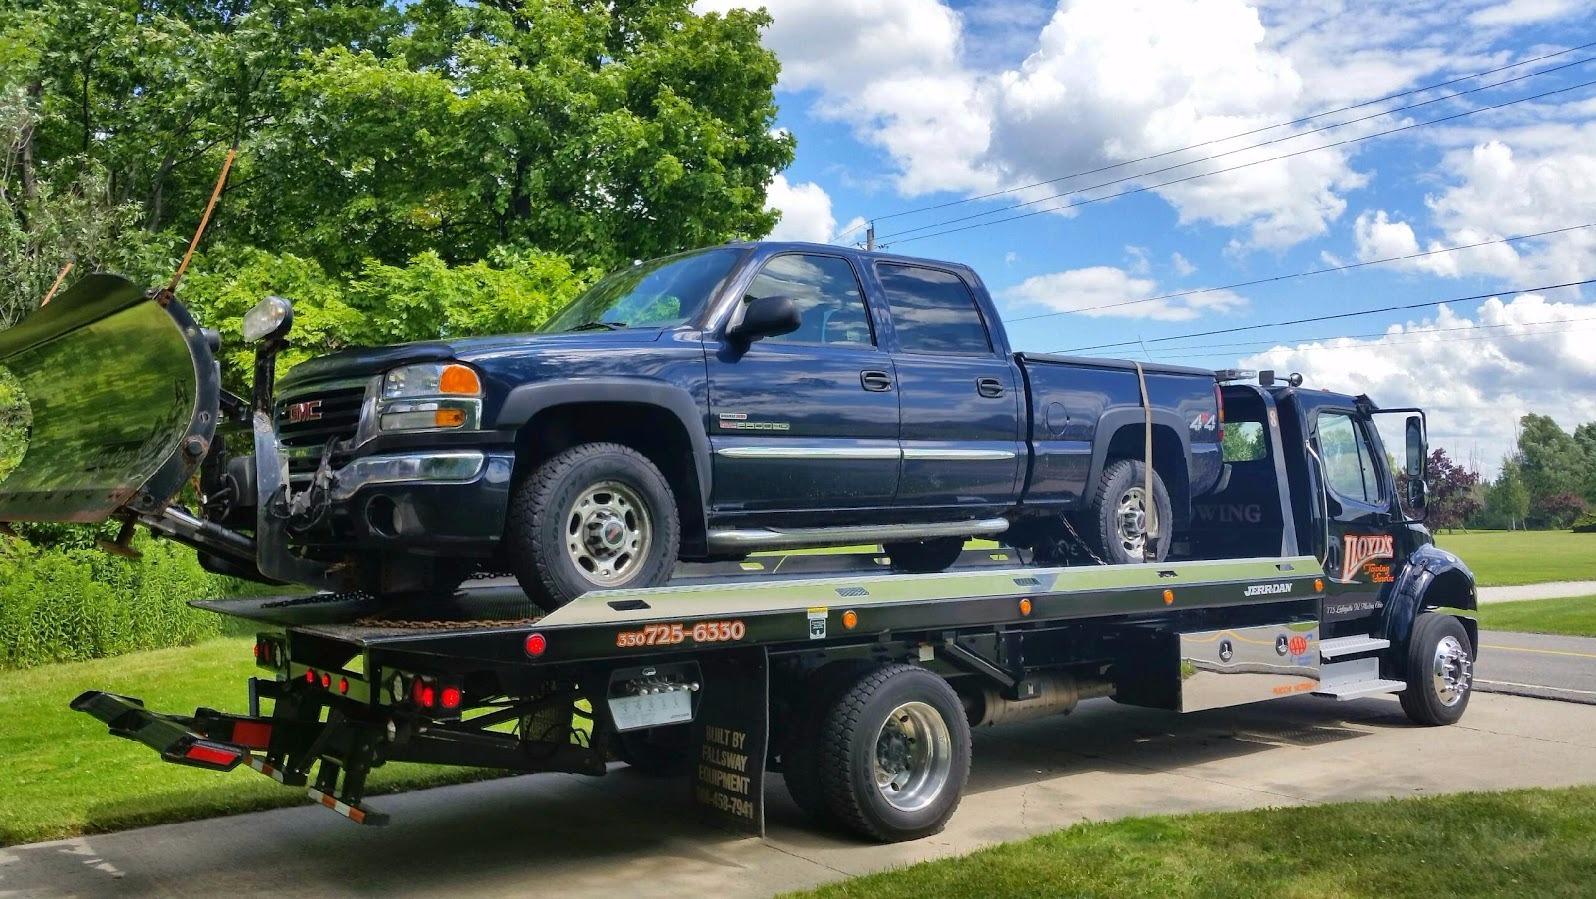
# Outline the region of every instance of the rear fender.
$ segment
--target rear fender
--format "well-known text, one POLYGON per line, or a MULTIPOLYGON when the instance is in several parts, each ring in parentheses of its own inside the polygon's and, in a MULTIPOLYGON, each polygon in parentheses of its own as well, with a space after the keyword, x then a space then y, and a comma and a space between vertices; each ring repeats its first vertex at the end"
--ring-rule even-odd
MULTIPOLYGON (((1404 646, 1419 615, 1438 608, 1449 608, 1470 611, 1478 609, 1477 589, 1474 575, 1464 562, 1455 555, 1436 546, 1427 544, 1418 548, 1409 558, 1396 579, 1382 614, 1382 635, 1396 646, 1404 646)), ((1476 625, 1472 618, 1463 618, 1464 623, 1478 652, 1476 625)))
POLYGON ((94 273, 0 336, 0 363, 17 378, 28 401, 31 420, 25 452, 17 466, 0 483, 0 521, 98 522, 121 512, 156 516, 176 496, 210 450, 219 417, 219 371, 207 338, 185 308, 173 299, 159 300, 119 276, 94 273))

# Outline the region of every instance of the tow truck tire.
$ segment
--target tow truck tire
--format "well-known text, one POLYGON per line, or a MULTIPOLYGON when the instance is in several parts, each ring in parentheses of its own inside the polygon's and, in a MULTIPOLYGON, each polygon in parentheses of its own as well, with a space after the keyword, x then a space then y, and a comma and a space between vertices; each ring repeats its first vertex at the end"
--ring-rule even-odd
POLYGON ((827 805, 819 769, 821 763, 820 736, 830 709, 840 693, 851 686, 862 672, 872 667, 868 660, 850 660, 831 663, 809 674, 801 685, 802 698, 796 705, 796 723, 782 751, 782 775, 788 794, 799 807, 816 824, 826 828, 838 823, 827 805))
POLYGON ((677 561, 680 533, 678 509, 669 484, 653 463, 634 449, 615 443, 590 443, 568 449, 547 460, 517 486, 512 494, 506 530, 506 554, 511 571, 530 600, 549 612, 592 590, 642 588, 663 585, 669 578, 677 561))
POLYGON ((1421 614, 1414 623, 1407 645, 1407 689, 1398 694, 1403 710, 1414 723, 1426 726, 1450 725, 1462 718, 1472 692, 1474 650, 1464 625, 1454 616, 1432 612, 1421 614))
POLYGON ((890 664, 865 671, 832 702, 820 732, 818 773, 828 810, 844 828, 878 842, 896 842, 921 838, 941 831, 959 803, 969 772, 971 749, 970 729, 958 696, 942 677, 910 664, 890 664))
POLYGON ((891 560, 894 569, 915 573, 933 573, 942 571, 950 567, 958 561, 966 541, 964 537, 945 537, 916 541, 885 543, 883 548, 891 560))
MULTIPOLYGON (((1137 547, 1136 535, 1140 533, 1145 541, 1145 494, 1144 464, 1138 460, 1120 459, 1106 465, 1082 519, 1084 526, 1082 536, 1107 564, 1132 564, 1146 561, 1137 547)), ((1161 562, 1167 557, 1171 544, 1173 517, 1169 493, 1155 468, 1152 474, 1152 483, 1159 533, 1154 549, 1154 558, 1161 562)))

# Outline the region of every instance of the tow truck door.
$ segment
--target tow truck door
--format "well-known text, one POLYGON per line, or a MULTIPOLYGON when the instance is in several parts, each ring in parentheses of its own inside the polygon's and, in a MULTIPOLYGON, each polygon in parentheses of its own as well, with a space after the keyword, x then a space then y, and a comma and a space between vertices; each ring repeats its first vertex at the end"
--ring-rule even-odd
POLYGON ((1328 580, 1322 618, 1326 625, 1367 618, 1381 613, 1387 587, 1394 581, 1396 548, 1394 531, 1395 505, 1387 464, 1373 425, 1367 413, 1350 406, 1323 405, 1312 410, 1310 446, 1317 459, 1322 504, 1325 511, 1325 567, 1328 580))

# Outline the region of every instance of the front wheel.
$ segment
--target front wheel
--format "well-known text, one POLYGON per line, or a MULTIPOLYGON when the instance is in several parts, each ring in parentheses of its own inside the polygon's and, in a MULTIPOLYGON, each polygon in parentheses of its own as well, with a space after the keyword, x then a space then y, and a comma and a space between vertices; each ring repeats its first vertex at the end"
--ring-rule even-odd
POLYGON ((530 600, 549 611, 560 607, 588 591, 659 586, 668 581, 677 559, 680 527, 678 513, 670 486, 658 469, 641 453, 616 443, 594 443, 571 448, 545 461, 514 491, 506 530, 507 554, 511 570, 530 600))
POLYGON ((1473 672, 1473 648, 1463 624, 1454 616, 1437 613, 1424 613, 1415 620, 1408 642, 1407 665, 1407 688, 1399 694, 1402 709, 1414 723, 1427 726, 1450 725, 1462 717, 1472 692, 1473 672))

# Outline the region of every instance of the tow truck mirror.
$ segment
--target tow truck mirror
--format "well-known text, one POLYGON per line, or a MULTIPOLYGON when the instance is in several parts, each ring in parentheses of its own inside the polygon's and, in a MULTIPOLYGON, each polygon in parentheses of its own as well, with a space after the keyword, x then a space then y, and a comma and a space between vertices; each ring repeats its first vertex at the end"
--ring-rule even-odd
POLYGON ((787 296, 769 296, 749 300, 744 307, 742 317, 726 331, 728 337, 745 342, 750 342, 764 338, 790 333, 798 329, 801 324, 801 318, 794 298, 787 296))
POLYGON ((1427 486, 1425 481, 1427 452, 1424 430, 1424 422, 1422 416, 1415 415, 1407 417, 1405 426, 1406 444, 1406 463, 1405 467, 1407 490, 1407 506, 1412 515, 1421 519, 1424 517, 1427 499, 1427 486))

